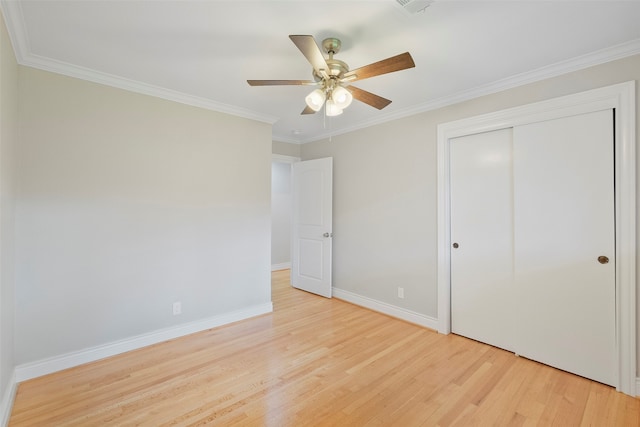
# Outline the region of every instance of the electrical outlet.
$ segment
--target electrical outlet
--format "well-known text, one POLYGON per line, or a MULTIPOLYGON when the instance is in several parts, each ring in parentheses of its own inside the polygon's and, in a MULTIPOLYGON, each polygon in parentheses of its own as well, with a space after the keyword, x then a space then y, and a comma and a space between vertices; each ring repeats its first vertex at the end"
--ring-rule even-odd
POLYGON ((181 302, 178 301, 173 303, 173 315, 177 315, 181 314, 181 302))
POLYGON ((398 298, 399 298, 403 299, 404 297, 404 288, 400 287, 398 287, 398 298))

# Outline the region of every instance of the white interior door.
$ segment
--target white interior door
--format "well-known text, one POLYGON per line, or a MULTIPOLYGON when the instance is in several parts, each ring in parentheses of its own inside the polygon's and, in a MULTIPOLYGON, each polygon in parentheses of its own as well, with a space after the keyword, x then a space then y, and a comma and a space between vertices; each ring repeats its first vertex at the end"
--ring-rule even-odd
POLYGON ((291 282, 294 287, 326 297, 331 297, 332 293, 331 268, 332 238, 332 157, 294 163, 292 168, 293 192, 293 232, 291 282))
POLYGON ((615 251, 613 110, 606 110, 521 126, 514 128, 515 231, 515 281, 519 296, 517 353, 527 357, 611 385, 615 385, 615 251), (603 264, 597 260, 600 256, 608 257, 608 263, 603 264))
POLYGON ((466 136, 452 139, 450 144, 451 198, 451 324, 452 332, 513 351, 515 339, 515 322, 504 320, 514 318, 513 269, 513 200, 512 177, 512 132, 510 128, 496 131, 466 136))

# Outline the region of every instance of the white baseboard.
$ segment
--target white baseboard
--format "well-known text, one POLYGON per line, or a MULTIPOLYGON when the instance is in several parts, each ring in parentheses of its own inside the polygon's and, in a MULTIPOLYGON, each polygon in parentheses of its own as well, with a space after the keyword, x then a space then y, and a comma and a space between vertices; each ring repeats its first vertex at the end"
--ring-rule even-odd
POLYGON ((423 315, 406 309, 382 302, 347 291, 333 287, 332 290, 334 297, 375 311, 413 323, 437 331, 438 329, 438 320, 429 316, 423 315))
POLYGON ((269 302, 233 312, 197 321, 187 323, 129 338, 86 349, 20 365, 15 368, 15 379, 18 383, 27 380, 94 361, 176 338, 264 314, 273 312, 273 304, 269 302))
POLYGON ((0 404, 0 426, 4 427, 8 426, 9 421, 11 413, 17 390, 16 374, 14 369, 14 371, 7 387, 2 397, 2 400, 0 404))
POLYGON ((291 267, 291 263, 289 262, 284 262, 286 263, 272 264, 271 267, 271 271, 275 271, 279 270, 290 269, 291 267))

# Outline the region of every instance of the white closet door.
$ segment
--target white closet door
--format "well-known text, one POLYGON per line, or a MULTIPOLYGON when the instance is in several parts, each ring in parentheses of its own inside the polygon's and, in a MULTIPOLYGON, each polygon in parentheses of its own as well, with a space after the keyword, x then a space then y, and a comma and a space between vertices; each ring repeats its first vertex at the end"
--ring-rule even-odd
POLYGON ((517 320, 518 336, 516 352, 531 359, 611 385, 615 385, 615 281, 613 119, 612 109, 521 126, 514 128, 514 142, 515 283, 517 290, 517 320), (597 260, 602 255, 610 260, 604 264, 597 260))
POLYGON ((512 351, 515 338, 514 308, 513 279, 513 216, 512 163, 512 133, 510 128, 496 131, 455 138, 450 143, 451 175, 451 253, 451 320, 452 332, 512 351))

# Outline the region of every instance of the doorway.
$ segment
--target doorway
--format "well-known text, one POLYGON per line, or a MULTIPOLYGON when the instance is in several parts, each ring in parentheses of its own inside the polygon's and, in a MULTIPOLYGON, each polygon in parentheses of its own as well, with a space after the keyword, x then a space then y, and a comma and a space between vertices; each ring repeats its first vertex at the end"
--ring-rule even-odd
POLYGON ((271 271, 282 270, 291 268, 291 241, 292 219, 292 186, 291 165, 301 160, 295 157, 273 154, 272 159, 271 192, 271 271))
POLYGON ((272 196, 271 209, 272 213, 271 266, 272 271, 291 269, 291 286, 329 298, 332 292, 331 270, 332 266, 332 185, 333 167, 332 158, 315 159, 301 162, 299 158, 279 155, 272 155, 272 196))

